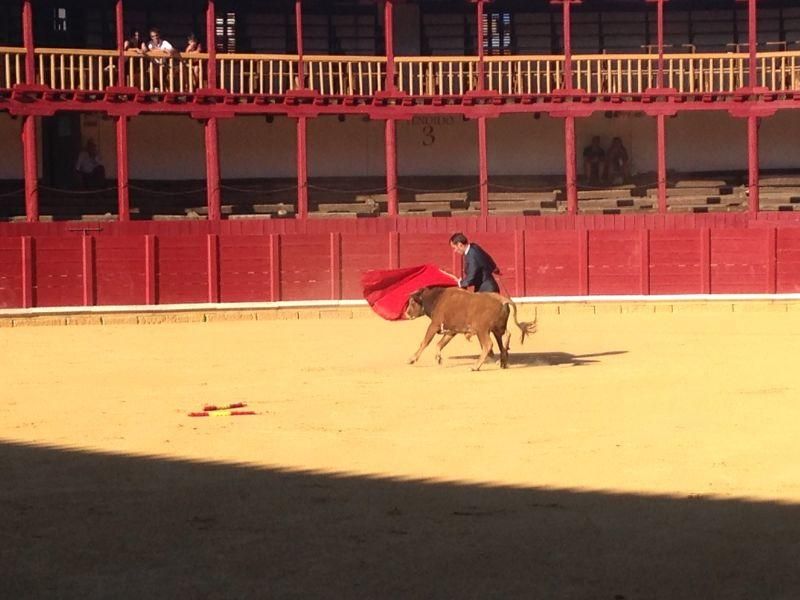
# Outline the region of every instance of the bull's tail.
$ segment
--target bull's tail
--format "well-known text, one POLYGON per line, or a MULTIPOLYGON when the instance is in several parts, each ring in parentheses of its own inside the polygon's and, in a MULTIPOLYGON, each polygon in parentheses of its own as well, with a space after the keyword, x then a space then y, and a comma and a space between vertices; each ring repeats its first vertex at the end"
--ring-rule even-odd
POLYGON ((518 321, 516 304, 508 297, 505 302, 510 306, 514 321, 514 322, 521 332, 520 344, 524 344, 524 341, 527 335, 533 335, 537 330, 538 313, 535 313, 534 321, 528 322, 522 322, 518 321))

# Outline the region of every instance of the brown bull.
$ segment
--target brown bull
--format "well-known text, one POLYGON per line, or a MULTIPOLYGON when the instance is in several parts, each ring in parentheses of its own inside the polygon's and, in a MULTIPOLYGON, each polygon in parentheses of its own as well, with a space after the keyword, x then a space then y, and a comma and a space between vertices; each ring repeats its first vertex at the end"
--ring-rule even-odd
POLYGON ((437 345, 436 361, 441 364, 441 351, 458 333, 466 334, 468 339, 473 335, 477 335, 481 346, 481 354, 471 370, 477 371, 482 366, 492 349, 491 333, 495 336, 500 349, 500 368, 507 368, 509 343, 507 332, 508 316, 513 312, 514 321, 521 332, 521 344, 527 335, 536 332, 536 321, 520 323, 517 319, 516 305, 510 299, 495 293, 473 293, 460 288, 446 287, 427 287, 417 292, 410 297, 406 310, 406 318, 413 319, 425 314, 431 318, 431 323, 427 330, 418 350, 409 360, 409 364, 414 364, 438 332, 444 335, 437 345))

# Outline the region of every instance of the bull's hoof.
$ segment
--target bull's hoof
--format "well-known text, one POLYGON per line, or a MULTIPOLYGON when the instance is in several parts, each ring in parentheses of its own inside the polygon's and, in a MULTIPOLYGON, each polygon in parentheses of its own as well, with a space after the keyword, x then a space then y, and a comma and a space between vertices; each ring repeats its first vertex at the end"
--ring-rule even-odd
POLYGON ((471 371, 474 372, 478 372, 480 370, 480 366, 473 366, 472 368, 471 366, 471 371))
POLYGON ((439 354, 438 353, 435 357, 436 363, 439 365, 443 364, 442 363, 442 356, 439 354))
POLYGON ((411 365, 416 364, 414 363, 418 360, 414 357, 412 357, 407 360, 407 364, 411 365))

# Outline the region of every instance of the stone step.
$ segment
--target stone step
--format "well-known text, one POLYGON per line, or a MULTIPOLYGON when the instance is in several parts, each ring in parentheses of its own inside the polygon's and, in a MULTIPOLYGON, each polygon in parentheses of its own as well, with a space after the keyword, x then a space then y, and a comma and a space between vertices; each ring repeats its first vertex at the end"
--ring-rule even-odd
POLYGON ((680 205, 676 206, 668 206, 667 208, 668 212, 679 213, 694 213, 741 212, 747 208, 742 205, 707 205, 703 206, 691 205, 692 206, 685 205, 683 206, 680 205))
POLYGON ((279 216, 283 216, 289 214, 294 214, 295 210, 294 206, 289 204, 280 203, 276 204, 253 204, 253 212, 259 214, 274 214, 279 216))
POLYGON ((352 213, 357 214, 361 213, 366 214, 378 214, 380 211, 378 204, 371 205, 364 203, 357 202, 355 203, 322 203, 318 205, 316 212, 325 213, 352 213))
POLYGON ((468 192, 428 192, 424 193, 416 193, 413 200, 418 203, 456 202, 466 203, 468 198, 468 192))
POLYGON ((578 200, 579 211, 584 212, 585 209, 624 208, 634 208, 638 209, 644 207, 652 207, 656 205, 654 199, 643 197, 629 197, 625 198, 606 198, 588 199, 578 200))
POLYGON ((488 192, 488 198, 490 205, 497 202, 530 202, 530 203, 555 200, 558 194, 558 190, 544 192, 488 192))
POLYGON ((616 188, 609 188, 611 189, 595 190, 582 190, 577 192, 578 200, 609 199, 630 198, 631 196, 631 188, 620 189, 616 188))
POLYGON ((685 187, 694 188, 723 187, 729 184, 724 180, 706 180, 699 179, 695 180, 681 180, 675 183, 672 187, 681 188, 687 188, 685 187))
POLYGON ((698 196, 690 196, 668 197, 667 202, 668 206, 697 206, 720 205, 739 205, 745 203, 746 199, 738 196, 730 195, 702 195, 698 196))

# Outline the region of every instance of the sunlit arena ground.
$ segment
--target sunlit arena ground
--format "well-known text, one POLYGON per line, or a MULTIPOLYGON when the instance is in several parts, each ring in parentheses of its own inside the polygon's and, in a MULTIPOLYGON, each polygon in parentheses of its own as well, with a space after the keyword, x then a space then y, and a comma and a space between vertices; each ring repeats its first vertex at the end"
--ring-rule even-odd
MULTIPOLYGON (((549 305, 538 308, 539 332, 521 347, 515 331, 508 371, 489 361, 479 374, 470 371, 479 343, 459 337, 445 349, 443 366, 435 365, 433 344, 415 366, 406 365, 429 321, 386 322, 364 309, 294 311, 209 316, 208 321, 134 324, 117 315, 104 324, 0 327, 0 510, 0 596, 10 598, 296 598, 786 599, 800 598, 800 379, 798 373, 800 302, 701 303, 549 305), (245 402, 254 416, 188 417, 205 405, 245 402)), ((522 317, 531 318, 533 305, 523 306, 522 317)))

